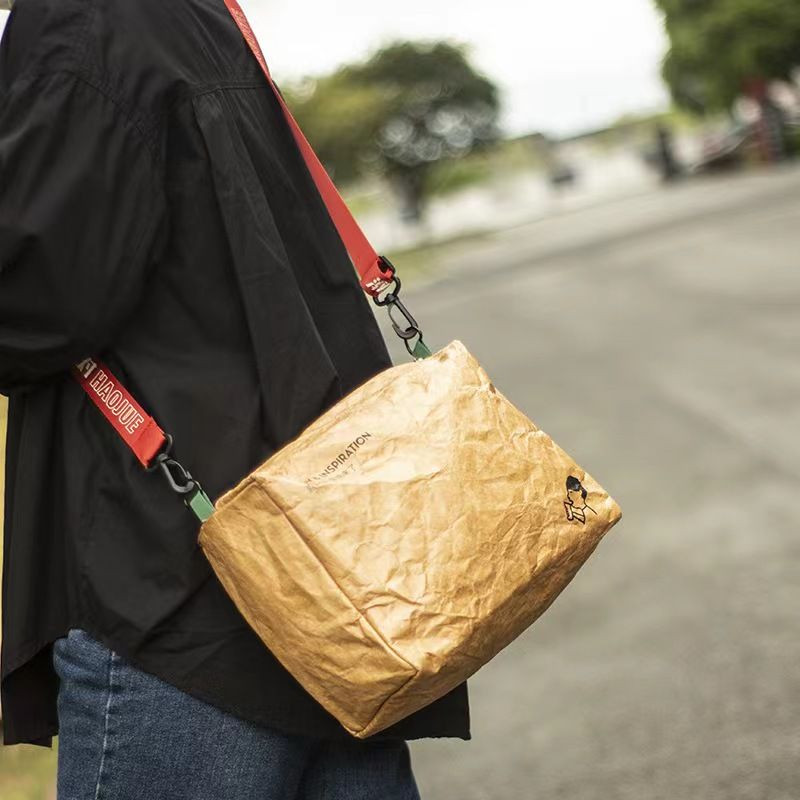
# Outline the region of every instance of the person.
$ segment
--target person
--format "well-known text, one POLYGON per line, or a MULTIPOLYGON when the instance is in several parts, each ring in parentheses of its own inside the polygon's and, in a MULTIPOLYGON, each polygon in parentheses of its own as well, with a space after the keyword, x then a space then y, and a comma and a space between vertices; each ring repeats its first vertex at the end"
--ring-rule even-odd
POLYGON ((668 125, 660 121, 656 126, 656 148, 657 160, 663 182, 669 182, 681 177, 681 169, 675 156, 675 150, 673 140, 672 132, 668 125))
POLYGON ((215 500, 350 390, 391 364, 386 347, 344 247, 314 185, 278 101, 222 0, 15 0, 0 46, 0 392, 9 396, 3 592, 2 687, 4 742, 48 744, 59 731, 58 797, 132 799, 417 798, 406 741, 426 737, 470 738, 466 684, 371 739, 356 741, 300 687, 245 623, 197 546, 198 524, 158 473, 143 470, 69 373, 71 365, 96 355, 174 438, 174 453, 215 500))

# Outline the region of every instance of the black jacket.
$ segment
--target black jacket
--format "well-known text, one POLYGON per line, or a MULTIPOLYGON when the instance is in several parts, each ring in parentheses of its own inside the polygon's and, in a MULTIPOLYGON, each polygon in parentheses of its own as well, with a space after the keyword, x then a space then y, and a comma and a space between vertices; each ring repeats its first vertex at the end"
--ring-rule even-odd
MULTIPOLYGON (((196 544, 198 524, 158 474, 145 472, 65 370, 80 358, 98 354, 175 440, 175 453, 215 499, 347 392, 391 363, 369 306, 265 78, 221 0, 16 0, 0 48, 0 392, 10 395, 3 587, 2 697, 6 743, 46 740, 58 730, 50 643, 72 627, 82 627, 146 671, 235 715, 286 731, 333 737, 348 735, 281 667, 237 613, 196 544)), ((386 732, 397 737, 470 736, 465 686, 386 732)))

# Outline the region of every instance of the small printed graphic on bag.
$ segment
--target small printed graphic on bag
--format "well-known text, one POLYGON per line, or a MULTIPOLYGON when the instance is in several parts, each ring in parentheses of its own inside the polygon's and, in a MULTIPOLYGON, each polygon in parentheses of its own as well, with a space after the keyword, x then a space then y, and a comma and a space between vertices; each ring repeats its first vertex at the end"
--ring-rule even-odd
POLYGON ((586 512, 590 511, 593 515, 598 513, 586 503, 587 491, 583 486, 578 478, 570 475, 566 481, 566 492, 567 498, 564 502, 567 520, 585 525, 586 519, 586 512))

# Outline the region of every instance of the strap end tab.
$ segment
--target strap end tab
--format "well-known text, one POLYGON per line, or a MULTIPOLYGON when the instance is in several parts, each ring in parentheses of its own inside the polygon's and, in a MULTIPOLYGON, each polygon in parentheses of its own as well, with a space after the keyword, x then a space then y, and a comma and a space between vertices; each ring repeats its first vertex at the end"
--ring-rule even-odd
POLYGON ((377 260, 364 272, 360 282, 361 286, 366 293, 374 297, 378 297, 381 293, 391 286, 395 276, 395 267, 385 256, 379 256, 377 260))

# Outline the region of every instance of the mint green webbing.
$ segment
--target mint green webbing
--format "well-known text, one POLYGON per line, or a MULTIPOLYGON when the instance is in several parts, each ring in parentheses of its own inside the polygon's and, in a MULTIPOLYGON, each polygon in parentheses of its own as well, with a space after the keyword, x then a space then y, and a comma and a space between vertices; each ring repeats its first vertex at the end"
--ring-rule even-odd
POLYGON ((214 512, 215 508, 212 502, 203 490, 198 490, 186 503, 190 509, 202 523, 209 519, 214 512))
POLYGON ((421 359, 430 357, 433 353, 431 351, 420 337, 410 353, 416 359, 421 359))

